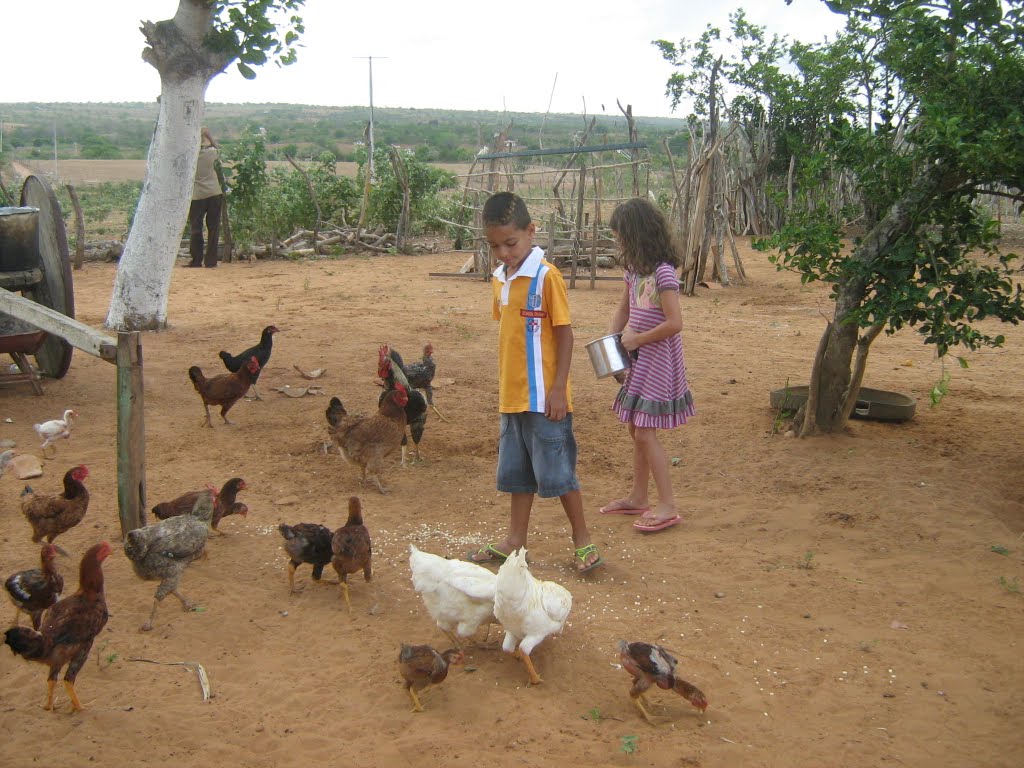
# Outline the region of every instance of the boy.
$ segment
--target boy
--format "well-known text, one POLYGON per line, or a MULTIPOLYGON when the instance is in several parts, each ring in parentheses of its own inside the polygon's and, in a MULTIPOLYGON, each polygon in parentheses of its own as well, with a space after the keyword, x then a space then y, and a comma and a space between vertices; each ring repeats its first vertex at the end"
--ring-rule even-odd
POLYGON ((497 480, 497 490, 511 494, 510 528, 502 542, 487 544, 466 557, 476 563, 501 563, 515 550, 525 546, 534 495, 559 498, 571 525, 577 573, 585 574, 604 564, 590 537, 584 517, 580 488, 575 471, 577 451, 573 430, 568 378, 574 337, 570 323, 567 292, 561 274, 532 243, 535 229, 523 199, 513 193, 503 192, 489 197, 483 209, 484 231, 492 253, 501 264, 493 273, 493 317, 499 321, 499 408, 501 419, 497 480))

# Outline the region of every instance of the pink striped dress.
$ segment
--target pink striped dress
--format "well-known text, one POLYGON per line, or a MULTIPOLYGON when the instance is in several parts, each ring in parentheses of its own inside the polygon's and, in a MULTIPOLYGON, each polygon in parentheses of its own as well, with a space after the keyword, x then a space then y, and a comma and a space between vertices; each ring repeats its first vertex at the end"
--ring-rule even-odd
MULTIPOLYGON (((687 380, 681 337, 677 335, 639 347, 632 365, 612 407, 622 422, 645 428, 669 429, 684 424, 696 413, 687 380)), ((664 322, 665 316, 661 307, 660 292, 664 290, 678 291, 678 280, 672 266, 662 262, 652 275, 639 276, 626 271, 624 278, 629 291, 630 301, 629 326, 639 334, 664 322)))

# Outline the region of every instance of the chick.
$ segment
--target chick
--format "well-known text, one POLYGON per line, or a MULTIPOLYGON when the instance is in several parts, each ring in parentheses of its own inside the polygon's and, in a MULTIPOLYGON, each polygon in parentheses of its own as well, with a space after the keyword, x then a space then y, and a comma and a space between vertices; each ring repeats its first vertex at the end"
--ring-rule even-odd
MULTIPOLYGON (((45 458, 48 447, 57 440, 70 438, 73 420, 78 414, 73 410, 69 409, 64 411, 62 418, 48 421, 33 425, 34 430, 43 441, 41 448, 45 458)), ((54 446, 54 455, 57 450, 54 446)))
POLYGON ((440 653, 428 645, 410 645, 402 643, 398 661, 400 673, 405 681, 405 688, 413 704, 413 712, 424 711, 416 691, 424 692, 431 687, 438 685, 446 679, 450 664, 462 663, 464 657, 462 651, 453 647, 440 653))

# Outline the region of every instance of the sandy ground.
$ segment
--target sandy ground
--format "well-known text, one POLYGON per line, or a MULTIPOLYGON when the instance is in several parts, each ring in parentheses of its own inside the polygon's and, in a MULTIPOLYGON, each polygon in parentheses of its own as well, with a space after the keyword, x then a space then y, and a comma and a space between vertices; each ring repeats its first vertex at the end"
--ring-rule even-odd
MULTIPOLYGON (((652 536, 635 533, 628 518, 600 516, 596 508, 628 488, 631 444, 609 409, 616 385, 594 379, 583 344, 603 334, 621 285, 610 281, 570 292, 577 341, 573 367, 580 474, 590 526, 608 566, 586 579, 572 573, 566 523, 556 501, 537 502, 529 544, 534 573, 569 587, 575 602, 566 631, 533 652, 544 684, 528 688, 522 665, 495 648, 475 647, 444 685, 424 696, 426 712, 412 715, 394 664, 401 641, 446 645, 408 581, 407 545, 454 557, 501 534, 507 521, 507 498, 494 492, 496 368, 488 286, 477 281, 428 277, 430 271, 454 271, 464 258, 459 254, 357 257, 315 262, 262 262, 174 272, 168 331, 144 336, 149 504, 237 475, 247 480, 248 518, 231 517, 184 579, 183 591, 204 609, 184 614, 173 598, 164 603, 152 633, 140 633, 156 585, 137 580, 119 547, 115 468, 115 371, 111 365, 76 351, 70 374, 34 398, 26 384, 0 387, 0 436, 35 450, 31 425, 73 406, 82 417, 34 487, 55 492, 65 469, 82 461, 90 467, 91 507, 83 523, 60 539, 73 558, 62 563, 73 589, 80 553, 101 538, 116 543, 105 570, 111 617, 77 683, 87 711, 72 716, 60 688, 56 713, 43 712, 46 670, 0 651, 0 765, 242 765, 318 764, 356 766, 431 765, 853 766, 1024 765, 1022 633, 1024 629, 1024 481, 1020 475, 1023 330, 1009 327, 1006 348, 969 354, 970 369, 955 368, 947 399, 935 409, 926 395, 941 374, 940 364, 912 332, 877 341, 865 384, 916 396, 917 416, 904 425, 854 421, 843 435, 801 441, 774 434, 768 390, 805 381, 829 304, 822 286, 804 286, 744 247, 750 281, 683 299, 684 343, 699 416, 665 437, 684 524, 652 536), (372 408, 377 344, 386 340, 412 359, 429 339, 438 363, 436 403, 451 421, 428 420, 421 466, 389 469, 392 495, 359 488, 357 470, 314 450, 325 434, 324 408, 334 393, 357 411, 372 408), (352 580, 353 615, 347 615, 336 588, 311 586, 289 597, 279 522, 342 523, 350 494, 361 494, 375 549, 373 586, 352 580), (230 426, 201 427, 202 407, 185 374, 191 364, 219 373, 218 349, 240 351, 270 322, 282 328, 260 387, 266 399, 238 403, 230 426), (681 674, 704 690, 711 704, 704 716, 670 692, 651 695, 667 722, 655 728, 640 720, 628 697, 629 677, 615 665, 618 639, 660 642, 678 654, 681 674), (291 366, 327 369, 324 395, 289 400, 271 388, 303 383, 291 366), (199 661, 209 674, 214 698, 203 704, 194 672, 139 661, 199 661)), ((2 575, 38 564, 38 554, 17 506, 22 483, 9 473, 0 482, 2 575)), ((74 276, 79 319, 99 327, 108 305, 115 267, 92 263, 74 276)))

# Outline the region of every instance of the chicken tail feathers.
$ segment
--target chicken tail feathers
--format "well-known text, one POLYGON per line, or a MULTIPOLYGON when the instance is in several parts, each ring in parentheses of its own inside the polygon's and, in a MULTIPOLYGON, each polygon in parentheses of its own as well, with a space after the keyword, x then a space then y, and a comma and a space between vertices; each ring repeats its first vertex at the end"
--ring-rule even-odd
POLYGON ((27 627, 13 627, 4 632, 5 644, 9 646, 14 654, 19 655, 28 660, 36 660, 41 659, 45 656, 46 646, 45 640, 42 634, 27 627))
POLYGON ((359 497, 355 496, 351 496, 348 503, 349 507, 349 512, 346 526, 363 525, 363 520, 361 512, 361 503, 359 497))
POLYGON ((223 350, 218 353, 219 358, 221 359, 228 371, 233 373, 238 371, 241 367, 241 360, 227 352, 223 350))

